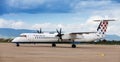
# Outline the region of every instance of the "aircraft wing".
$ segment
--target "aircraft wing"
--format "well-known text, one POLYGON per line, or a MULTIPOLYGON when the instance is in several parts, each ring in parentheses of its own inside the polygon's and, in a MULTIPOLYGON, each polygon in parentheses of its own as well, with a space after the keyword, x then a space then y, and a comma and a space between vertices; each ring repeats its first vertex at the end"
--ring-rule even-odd
POLYGON ((77 39, 80 38, 78 39, 83 38, 83 34, 88 34, 95 33, 97 32, 72 32, 74 33, 69 33, 71 39, 77 39), (79 36, 78 37, 78 35, 79 35, 79 36))

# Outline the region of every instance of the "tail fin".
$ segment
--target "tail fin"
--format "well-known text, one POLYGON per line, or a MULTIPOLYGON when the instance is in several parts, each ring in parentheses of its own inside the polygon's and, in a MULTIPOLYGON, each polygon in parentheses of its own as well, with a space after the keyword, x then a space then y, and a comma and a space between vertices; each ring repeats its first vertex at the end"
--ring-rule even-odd
MULTIPOLYGON (((103 38, 105 36, 106 30, 107 32, 108 21, 116 21, 114 20, 101 20, 101 21, 99 25, 97 29, 97 33, 99 36, 99 37, 103 38)), ((100 20, 94 20, 96 21, 100 21, 100 20)))
POLYGON ((109 21, 101 21, 97 29, 97 31, 101 34, 105 34, 106 30, 107 30, 108 22, 109 21))

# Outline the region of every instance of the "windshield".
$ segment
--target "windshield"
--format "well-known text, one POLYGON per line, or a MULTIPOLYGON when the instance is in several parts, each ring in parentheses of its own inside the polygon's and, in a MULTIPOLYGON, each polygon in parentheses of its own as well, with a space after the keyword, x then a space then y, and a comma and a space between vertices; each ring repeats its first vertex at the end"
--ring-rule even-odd
POLYGON ((26 37, 26 35, 20 35, 20 37, 26 37))

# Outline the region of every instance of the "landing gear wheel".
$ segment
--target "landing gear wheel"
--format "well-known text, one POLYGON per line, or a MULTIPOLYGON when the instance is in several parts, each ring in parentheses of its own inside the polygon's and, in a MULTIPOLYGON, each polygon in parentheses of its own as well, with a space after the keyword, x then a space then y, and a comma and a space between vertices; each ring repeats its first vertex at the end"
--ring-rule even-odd
POLYGON ((56 44, 54 43, 52 43, 52 47, 56 47, 56 44))
POLYGON ((76 48, 76 45, 74 44, 72 44, 72 48, 76 48))
POLYGON ((19 47, 20 46, 19 43, 16 43, 16 46, 19 47))

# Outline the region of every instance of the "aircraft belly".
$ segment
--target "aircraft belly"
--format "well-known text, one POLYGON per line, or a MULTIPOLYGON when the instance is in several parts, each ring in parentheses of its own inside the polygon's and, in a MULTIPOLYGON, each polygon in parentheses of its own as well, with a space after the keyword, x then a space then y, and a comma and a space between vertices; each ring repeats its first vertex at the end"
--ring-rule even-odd
POLYGON ((75 39, 76 42, 88 42, 95 41, 95 39, 75 39))
POLYGON ((41 38, 39 39, 33 39, 32 43, 33 42, 55 42, 59 40, 56 38, 41 38))

